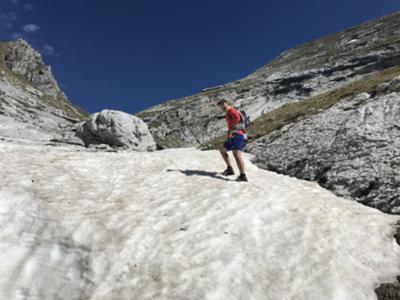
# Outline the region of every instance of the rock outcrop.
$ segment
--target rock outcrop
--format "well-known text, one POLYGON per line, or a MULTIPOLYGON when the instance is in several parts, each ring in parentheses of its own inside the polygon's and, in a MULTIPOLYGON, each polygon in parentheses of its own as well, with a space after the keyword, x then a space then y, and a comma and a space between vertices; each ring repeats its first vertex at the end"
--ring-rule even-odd
POLYGON ((85 118, 87 114, 76 106, 72 105, 64 94, 59 88, 57 83, 52 75, 50 67, 45 65, 39 53, 32 48, 28 43, 20 39, 13 42, 0 43, 0 138, 19 138, 31 140, 46 141, 54 139, 63 139, 66 132, 66 128, 70 128, 74 123, 79 122, 85 118))
POLYGON ((400 112, 400 76, 388 82, 382 83, 374 93, 362 93, 354 97, 343 99, 331 108, 283 127, 247 145, 246 150, 255 155, 254 162, 261 167, 300 178, 319 182, 322 186, 327 188, 338 195, 357 200, 388 213, 400 214, 400 124, 399 120, 400 112))
POLYGON ((45 94, 56 98, 58 94, 62 93, 51 71, 51 67, 44 64, 40 54, 31 47, 27 42, 22 39, 19 39, 12 43, 7 54, 5 55, 4 59, 7 66, 13 73, 21 76, 26 80, 34 85, 45 94))
POLYGON ((156 151, 156 144, 146 124, 138 118, 129 114, 123 112, 110 110, 104 110, 100 112, 93 114, 77 128, 77 136, 81 138, 86 146, 102 144, 106 144, 112 147, 120 147, 140 151, 156 151))
POLYGON ((137 114, 141 118, 147 123, 158 145, 164 148, 175 147, 196 146, 221 135, 225 130, 225 122, 215 104, 218 100, 224 98, 230 100, 236 106, 246 110, 253 120, 265 114, 286 104, 296 102, 342 86, 352 81, 361 79, 367 74, 400 64, 400 12, 364 24, 345 31, 322 38, 291 49, 283 53, 276 59, 245 78, 225 85, 205 90, 201 93, 155 106, 137 114))

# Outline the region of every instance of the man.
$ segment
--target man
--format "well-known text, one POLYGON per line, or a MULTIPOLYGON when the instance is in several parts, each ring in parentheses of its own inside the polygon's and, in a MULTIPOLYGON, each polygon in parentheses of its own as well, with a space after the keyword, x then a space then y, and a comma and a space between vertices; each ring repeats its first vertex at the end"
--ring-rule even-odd
POLYGON ((238 130, 234 127, 240 123, 240 113, 233 107, 224 99, 221 99, 217 104, 220 108, 220 109, 226 113, 226 116, 225 116, 228 128, 226 139, 226 141, 220 149, 220 152, 227 166, 227 168, 222 174, 226 176, 234 175, 234 171, 230 162, 228 151, 232 150, 236 163, 239 169, 240 173, 239 177, 237 177, 236 181, 248 181, 247 177, 245 173, 245 169, 244 162, 241 155, 241 150, 242 150, 245 138, 243 130, 238 130))

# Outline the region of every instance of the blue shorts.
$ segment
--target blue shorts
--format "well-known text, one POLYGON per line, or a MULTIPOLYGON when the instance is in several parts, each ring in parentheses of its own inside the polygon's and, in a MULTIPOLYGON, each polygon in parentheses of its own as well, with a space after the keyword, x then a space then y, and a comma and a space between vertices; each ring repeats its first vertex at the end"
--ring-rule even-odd
POLYGON ((244 143, 244 135, 234 133, 232 137, 227 140, 224 144, 224 148, 228 151, 233 150, 242 150, 244 143))

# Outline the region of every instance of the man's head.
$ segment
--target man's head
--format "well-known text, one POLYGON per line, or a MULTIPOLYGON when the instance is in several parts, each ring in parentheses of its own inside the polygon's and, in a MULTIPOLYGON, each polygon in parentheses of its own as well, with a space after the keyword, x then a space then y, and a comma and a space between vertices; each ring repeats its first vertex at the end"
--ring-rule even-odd
POLYGON ((226 101, 228 100, 223 99, 219 101, 218 102, 217 104, 221 110, 226 111, 227 111, 230 106, 228 102, 226 101))

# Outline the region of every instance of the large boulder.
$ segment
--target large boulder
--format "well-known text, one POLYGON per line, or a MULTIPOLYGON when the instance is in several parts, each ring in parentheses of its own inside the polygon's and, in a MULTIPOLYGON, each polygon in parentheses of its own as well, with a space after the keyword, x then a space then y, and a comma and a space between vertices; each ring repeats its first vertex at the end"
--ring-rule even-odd
POLYGON ((156 150, 156 144, 146 124, 140 119, 125 112, 110 110, 104 110, 100 112, 92 114, 85 122, 81 123, 77 130, 77 136, 81 138, 85 144, 87 146, 99 144, 107 144, 113 147, 120 147, 140 151, 152 151, 156 150))

